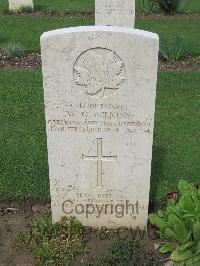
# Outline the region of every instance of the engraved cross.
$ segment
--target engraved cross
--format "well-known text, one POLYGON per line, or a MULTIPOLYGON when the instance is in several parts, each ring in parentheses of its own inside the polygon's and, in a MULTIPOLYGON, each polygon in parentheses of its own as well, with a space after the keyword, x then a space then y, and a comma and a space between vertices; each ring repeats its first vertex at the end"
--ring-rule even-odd
POLYGON ((97 155, 95 156, 87 156, 83 154, 82 155, 82 159, 85 160, 92 161, 96 161, 97 163, 97 187, 102 187, 102 173, 103 167, 102 165, 103 161, 111 161, 113 162, 117 160, 117 156, 103 156, 102 147, 102 140, 103 139, 99 138, 97 140, 97 155))

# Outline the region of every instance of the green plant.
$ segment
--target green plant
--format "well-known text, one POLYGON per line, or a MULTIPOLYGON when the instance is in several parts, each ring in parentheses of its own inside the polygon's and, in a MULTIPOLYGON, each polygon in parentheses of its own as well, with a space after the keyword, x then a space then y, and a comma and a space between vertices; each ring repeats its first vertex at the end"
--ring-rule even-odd
POLYGON ((171 40, 166 39, 168 38, 162 37, 160 39, 160 54, 163 59, 168 60, 178 60, 186 57, 195 54, 196 44, 195 45, 196 40, 194 37, 191 41, 191 39, 185 39, 182 37, 178 35, 174 35, 173 39, 171 40))
POLYGON ((182 9, 178 11, 181 12, 185 14, 191 13, 190 12, 190 7, 189 9, 191 2, 191 0, 183 0, 185 1, 181 1, 180 9, 182 9))
POLYGON ((21 57, 23 54, 24 56, 25 50, 22 44, 20 43, 13 43, 9 42, 3 49, 3 51, 8 58, 21 57))
POLYGON ((184 180, 180 180, 178 185, 180 196, 177 202, 170 200, 167 205, 167 209, 163 211, 162 210, 158 211, 158 214, 150 214, 149 217, 150 222, 158 228, 158 232, 161 237, 167 241, 160 249, 160 253, 165 253, 172 252, 170 258, 174 261, 183 265, 189 266, 192 265, 200 265, 200 190, 196 189, 193 185, 184 180))
POLYGON ((33 7, 28 5, 26 6, 22 6, 18 8, 17 12, 20 13, 33 13, 34 11, 33 7))
POLYGON ((7 8, 6 8, 2 10, 2 13, 6 15, 11 13, 9 9, 7 8))
POLYGON ((130 240, 123 240, 119 241, 114 241, 113 243, 106 253, 102 256, 95 259, 87 264, 87 266, 100 266, 104 265, 105 266, 110 266, 117 265, 115 266, 128 265, 146 265, 147 261, 146 257, 144 253, 138 245, 136 241, 130 240))
POLYGON ((146 14, 154 13, 158 11, 159 9, 158 3, 154 0, 139 0, 138 3, 138 5, 140 5, 139 9, 146 14))
POLYGON ((181 0, 155 0, 158 4, 164 13, 171 14, 172 14, 178 11, 179 5, 180 7, 181 0))
POLYGON ((74 218, 62 218, 60 222, 54 224, 53 225, 49 216, 41 218, 32 229, 31 232, 25 233, 21 233, 19 236, 19 241, 34 250, 39 264, 42 265, 50 265, 48 264, 57 265, 68 265, 73 257, 77 254, 85 250, 83 243, 82 237, 83 229, 81 224, 74 218))

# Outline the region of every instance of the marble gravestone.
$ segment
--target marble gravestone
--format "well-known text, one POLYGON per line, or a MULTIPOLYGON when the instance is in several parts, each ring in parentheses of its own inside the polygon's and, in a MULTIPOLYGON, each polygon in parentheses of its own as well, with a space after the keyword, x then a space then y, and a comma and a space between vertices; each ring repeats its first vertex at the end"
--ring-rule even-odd
POLYGON ((130 27, 134 28, 135 18, 135 0, 95 0, 95 24, 97 25, 112 26, 119 26, 130 27))
POLYGON ((14 11, 19 9, 21 7, 25 7, 29 6, 33 8, 33 0, 9 0, 9 9, 14 11))
POLYGON ((114 228, 121 226, 134 228, 138 226, 143 229, 147 226, 152 150, 156 89, 158 54, 159 41, 156 34, 135 29, 111 26, 87 26, 55 30, 43 34, 41 38, 42 64, 45 104, 50 184, 53 222, 57 221, 63 216, 75 216, 83 225, 96 227, 103 226, 114 228))

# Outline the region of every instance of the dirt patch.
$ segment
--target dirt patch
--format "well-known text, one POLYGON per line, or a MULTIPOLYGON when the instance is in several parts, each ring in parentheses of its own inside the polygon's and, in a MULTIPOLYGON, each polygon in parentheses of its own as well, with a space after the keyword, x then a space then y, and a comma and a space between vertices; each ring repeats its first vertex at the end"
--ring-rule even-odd
POLYGON ((34 53, 28 54, 19 58, 18 57, 12 58, 8 58, 4 53, 0 53, 0 68, 41 68, 41 55, 38 53, 34 53))
MULTIPOLYGON (((0 53, 0 68, 41 68, 41 55, 38 53, 32 53, 19 58, 10 58, 6 57, 6 55, 2 53, 0 53)), ((184 72, 193 71, 200 71, 200 56, 196 57, 189 57, 185 59, 181 60, 173 61, 166 61, 160 58, 159 61, 159 71, 186 71, 184 72)))
POLYGON ((14 16, 31 17, 29 16, 36 17, 56 17, 62 16, 60 17, 67 17, 71 18, 78 17, 87 18, 94 17, 94 12, 90 11, 73 12, 65 11, 59 11, 47 10, 45 11, 37 11, 30 13, 12 12, 0 12, 0 16, 14 16))
MULTIPOLYGON (((46 210, 48 210, 49 203, 45 201, 30 200, 22 201, 6 201, 0 200, 0 266, 20 266, 24 265, 31 266, 36 266, 36 260, 33 253, 26 247, 19 245, 17 238, 20 232, 30 231, 35 219, 41 217, 46 210)), ((87 227, 84 231, 84 240, 89 251, 84 254, 78 255, 71 264, 72 266, 83 264, 98 256, 102 255, 115 240, 130 239, 136 239, 139 241, 140 245, 149 258, 152 258, 160 260, 158 253, 155 249, 155 243, 159 242, 154 229, 147 234, 138 231, 127 229, 108 230, 104 228, 98 229, 87 227)))
POLYGON ((183 19, 187 20, 192 19, 199 19, 200 17, 200 13, 184 14, 176 14, 170 15, 155 13, 151 14, 137 13, 136 16, 137 19, 164 19, 168 20, 167 19, 171 20, 178 19, 183 19))
POLYGON ((88 249, 88 253, 82 254, 77 256, 74 260, 71 265, 74 266, 87 263, 96 258, 105 254, 114 241, 127 240, 137 240, 140 247, 143 251, 146 256, 149 260, 160 261, 165 260, 166 256, 161 256, 156 248, 157 243, 160 243, 156 234, 154 228, 152 228, 146 233, 137 229, 125 228, 122 227, 115 230, 108 229, 104 228, 99 229, 99 228, 85 228, 85 234, 84 238, 86 242, 86 245, 88 249))
POLYGON ((23 203, 8 201, 0 202, 0 255, 1 253, 0 260, 0 266, 15 266, 27 265, 32 266, 36 265, 34 255, 25 247, 18 247, 17 235, 21 232, 25 231, 30 230, 34 216, 34 214, 31 209, 29 202, 25 203, 24 201, 23 203))
MULTIPOLYGON (((95 15, 93 11, 83 11, 79 12, 63 11, 46 10, 42 11, 37 11, 30 13, 10 12, 8 11, 4 12, 0 12, 0 16, 25 16, 31 16, 38 17, 36 16, 43 17, 41 16, 48 17, 52 17, 54 16, 59 17, 59 16, 72 18, 77 17, 94 18, 95 15)), ((177 14, 169 15, 157 13, 148 14, 142 13, 136 13, 136 19, 199 19, 200 17, 200 13, 184 14, 177 14)))
POLYGON ((200 71, 200 56, 196 56, 198 57, 189 57, 185 59, 175 61, 171 61, 173 60, 168 61, 161 59, 159 61, 159 70, 162 71, 183 71, 187 72, 194 71, 200 71))

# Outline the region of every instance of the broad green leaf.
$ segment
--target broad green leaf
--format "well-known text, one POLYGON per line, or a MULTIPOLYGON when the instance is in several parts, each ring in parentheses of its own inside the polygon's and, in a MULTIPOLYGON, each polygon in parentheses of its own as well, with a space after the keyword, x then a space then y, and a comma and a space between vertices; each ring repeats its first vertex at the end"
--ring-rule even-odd
POLYGON ((199 201, 195 202, 195 215, 196 215, 200 214, 200 199, 199 201))
POLYGON ((182 251, 178 249, 180 248, 177 248, 177 249, 173 251, 170 258, 172 258, 170 259, 176 262, 181 262, 186 260, 194 256, 193 255, 193 254, 191 250, 189 249, 182 251))
POLYGON ((182 218, 195 218, 195 215, 190 213, 185 213, 187 214, 182 215, 182 218))
POLYGON ((167 239, 167 240, 171 240, 175 238, 175 232, 168 226, 167 228, 167 226, 163 229, 162 233, 163 237, 167 239))
POLYGON ((168 199, 167 206, 168 207, 174 207, 175 206, 175 202, 174 199, 170 199, 169 201, 168 199))
POLYGON ((198 255, 191 258, 187 260, 186 261, 186 266, 199 266, 200 264, 200 254, 198 254, 198 255))
POLYGON ((173 243, 167 242, 169 243, 164 244, 159 250, 161 253, 165 253, 172 252, 176 247, 177 246, 173 243))
POLYGON ((195 219, 193 218, 183 218, 183 219, 185 226, 190 234, 190 238, 192 236, 193 226, 194 221, 195 223, 195 219))
POLYGON ((193 266, 193 262, 192 259, 188 259, 188 261, 187 259, 185 265, 188 266, 193 266))
MULTIPOLYGON (((193 264, 194 263, 200 262, 200 252, 198 255, 194 256, 192 260, 193 260, 193 264)), ((200 266, 200 263, 199 264, 200 266)))
POLYGON ((194 254, 195 256, 200 254, 200 242, 199 242, 195 244, 195 248, 196 252, 194 254))
POLYGON ((150 214, 149 217, 149 221, 154 225, 160 230, 162 231, 167 225, 167 223, 163 220, 165 219, 160 218, 158 215, 154 214, 150 214))
POLYGON ((166 215, 164 211, 160 210, 158 210, 158 214, 160 218, 164 218, 166 215))
POLYGON ((173 230, 175 233, 175 238, 176 240, 181 242, 183 243, 187 241, 190 235, 186 228, 184 223, 180 218, 175 215, 171 214, 170 216, 169 214, 169 225, 172 226, 173 230))
POLYGON ((172 214, 176 214, 176 210, 174 206, 168 206, 167 209, 168 215, 172 214))
POLYGON ((195 242, 199 242, 200 240, 200 222, 199 221, 193 224, 193 234, 194 240, 195 242))
POLYGON ((194 213, 195 207, 194 201, 193 200, 191 196, 192 195, 190 195, 185 194, 181 196, 179 201, 177 205, 177 208, 180 210, 189 211, 187 212, 194 213))
POLYGON ((193 200, 195 203, 199 201, 200 201, 200 196, 197 189, 195 189, 192 193, 191 195, 193 200))
POLYGON ((183 245, 179 246, 179 250, 182 251, 183 251, 188 248, 192 247, 194 244, 194 242, 189 242, 183 245))
POLYGON ((179 181, 178 186, 180 193, 183 194, 186 192, 189 192, 194 190, 194 186, 185 180, 183 180, 183 179, 179 181))

